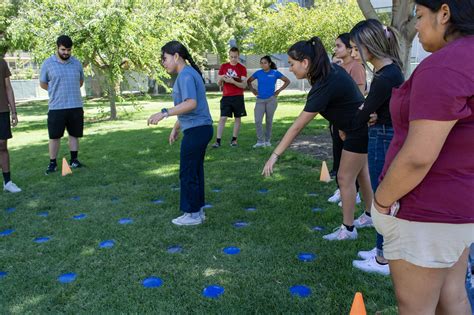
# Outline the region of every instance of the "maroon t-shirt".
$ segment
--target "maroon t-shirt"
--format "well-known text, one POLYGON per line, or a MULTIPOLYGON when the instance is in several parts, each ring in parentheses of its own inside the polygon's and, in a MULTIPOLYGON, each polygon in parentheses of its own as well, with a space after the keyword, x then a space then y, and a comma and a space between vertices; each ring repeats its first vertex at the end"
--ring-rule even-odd
POLYGON ((474 223, 474 63, 471 58, 474 50, 474 36, 467 36, 450 43, 424 60, 415 70, 409 79, 398 89, 394 89, 390 104, 390 108, 394 130, 394 137, 389 148, 381 178, 385 175, 388 168, 403 145, 407 137, 410 121, 419 120, 452 121, 458 120, 450 132, 437 159, 422 182, 400 200, 400 208, 397 217, 402 219, 421 222, 460 223, 474 223))

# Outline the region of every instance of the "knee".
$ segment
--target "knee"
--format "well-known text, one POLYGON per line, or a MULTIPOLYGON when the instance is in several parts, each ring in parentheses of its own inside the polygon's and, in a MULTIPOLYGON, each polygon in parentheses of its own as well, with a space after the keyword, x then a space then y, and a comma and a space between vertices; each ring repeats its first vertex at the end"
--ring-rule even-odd
POLYGON ((7 152, 7 145, 6 141, 0 141, 0 152, 2 153, 7 152))
POLYGON ((352 185, 354 185, 355 180, 351 183, 350 184, 351 179, 350 176, 348 176, 342 172, 339 171, 337 175, 338 182, 339 186, 343 186, 346 187, 352 185))

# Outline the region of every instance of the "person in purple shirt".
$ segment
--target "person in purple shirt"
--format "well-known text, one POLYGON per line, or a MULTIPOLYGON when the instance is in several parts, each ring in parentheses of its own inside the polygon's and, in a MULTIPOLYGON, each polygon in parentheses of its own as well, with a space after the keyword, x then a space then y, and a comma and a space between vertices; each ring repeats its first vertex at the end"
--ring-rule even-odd
POLYGON ((440 0, 434 1, 417 0, 416 15, 419 39, 424 49, 432 54, 423 61, 404 84, 393 90, 390 105, 394 136, 388 150, 380 184, 375 194, 371 212, 374 225, 379 233, 384 236, 384 256, 388 260, 400 314, 471 314, 464 283, 467 266, 468 248, 474 241, 474 67, 472 59, 474 48, 474 0, 440 0))
POLYGON ((282 91, 290 84, 290 80, 280 72, 277 69, 276 64, 272 61, 270 56, 263 56, 260 60, 261 69, 255 72, 247 81, 249 89, 257 98, 254 111, 257 138, 257 142, 252 148, 271 146, 271 141, 273 117, 277 107, 277 98, 281 91, 282 91), (278 79, 282 80, 284 83, 279 89, 275 90, 275 86, 278 79), (264 135, 262 123, 264 114, 266 117, 266 129, 264 135), (258 85, 257 90, 253 87, 252 82, 257 79, 258 85))

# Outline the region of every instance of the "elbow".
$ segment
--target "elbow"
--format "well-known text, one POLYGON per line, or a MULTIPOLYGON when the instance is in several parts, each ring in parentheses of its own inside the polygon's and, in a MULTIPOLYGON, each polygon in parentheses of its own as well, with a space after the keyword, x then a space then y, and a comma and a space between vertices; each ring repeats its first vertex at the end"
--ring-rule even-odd
POLYGON ((193 99, 188 102, 189 110, 195 110, 193 109, 197 108, 197 101, 193 99))
POLYGON ((436 161, 436 157, 424 154, 421 152, 417 153, 415 153, 410 155, 406 157, 407 163, 410 169, 415 170, 422 170, 431 168, 431 167, 434 163, 436 161))

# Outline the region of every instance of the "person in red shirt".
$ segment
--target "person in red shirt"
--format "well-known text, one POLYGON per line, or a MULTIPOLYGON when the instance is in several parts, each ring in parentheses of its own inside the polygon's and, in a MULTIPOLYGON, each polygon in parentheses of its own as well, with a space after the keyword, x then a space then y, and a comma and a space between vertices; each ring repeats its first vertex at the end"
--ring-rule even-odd
POLYGON ((247 114, 245 109, 244 96, 244 89, 247 85, 246 81, 247 73, 247 69, 239 62, 240 56, 239 49, 236 47, 232 47, 229 51, 229 58, 230 62, 222 64, 218 73, 218 84, 223 87, 223 96, 220 102, 220 109, 221 113, 217 131, 217 138, 212 147, 217 148, 221 146, 221 140, 226 121, 228 117, 235 117, 235 121, 233 131, 233 136, 230 145, 233 146, 237 146, 237 139, 241 124, 241 117, 246 116, 247 114))
POLYGON ((371 212, 374 225, 378 232, 384 236, 384 255, 389 264, 400 314, 471 314, 464 284, 469 248, 474 241, 474 67, 472 59, 474 48, 474 0, 416 0, 416 26, 423 49, 433 53, 417 67, 409 79, 397 89, 393 90, 390 105, 394 136, 387 152, 386 159, 380 182, 375 194, 371 212))

